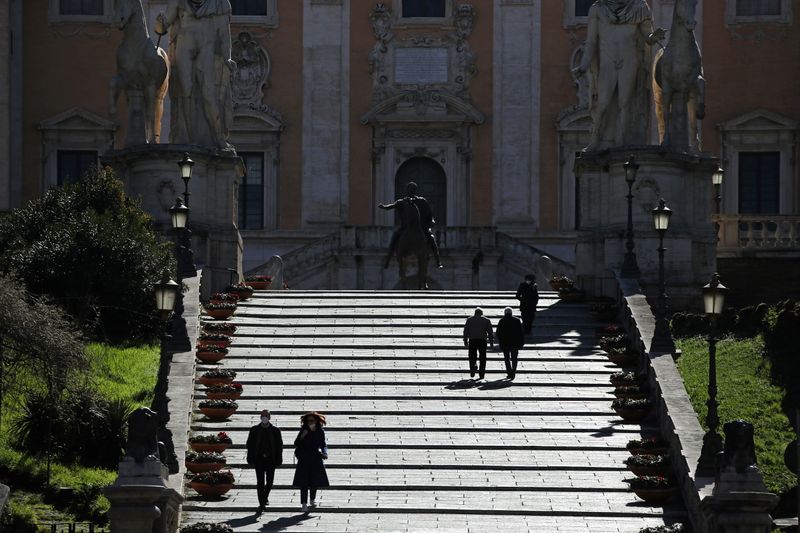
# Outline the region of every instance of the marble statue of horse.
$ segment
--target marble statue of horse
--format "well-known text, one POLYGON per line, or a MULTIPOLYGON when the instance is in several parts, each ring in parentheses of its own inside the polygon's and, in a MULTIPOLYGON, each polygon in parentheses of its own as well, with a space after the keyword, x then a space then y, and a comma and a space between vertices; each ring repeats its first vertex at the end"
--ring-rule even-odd
POLYGON ((699 142, 697 121, 705 116, 705 82, 700 51, 694 35, 694 29, 697 23, 695 16, 697 0, 675 0, 673 19, 668 42, 665 48, 658 53, 654 61, 653 76, 653 92, 661 145, 680 149, 699 150, 699 142))
POLYGON ((128 103, 129 116, 127 146, 148 143, 159 143, 164 99, 168 88, 170 63, 167 53, 161 48, 156 46, 150 38, 142 5, 141 0, 116 0, 113 21, 119 29, 123 31, 123 39, 117 50, 117 75, 113 77, 110 83, 110 101, 109 112, 112 117, 116 116, 117 101, 121 92, 125 91, 128 103))
POLYGON ((428 289, 427 276, 427 268, 430 249, 421 220, 419 210, 412 200, 407 197, 397 201, 397 207, 402 223, 403 230, 398 239, 396 250, 396 256, 399 266, 399 275, 403 288, 407 288, 406 269, 404 258, 411 256, 416 257, 418 270, 417 272, 418 290, 428 289))

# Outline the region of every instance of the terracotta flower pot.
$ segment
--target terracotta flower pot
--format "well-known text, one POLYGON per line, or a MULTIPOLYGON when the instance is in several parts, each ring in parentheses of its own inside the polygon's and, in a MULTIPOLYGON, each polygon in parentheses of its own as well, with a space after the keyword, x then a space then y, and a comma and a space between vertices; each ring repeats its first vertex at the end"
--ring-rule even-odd
POLYGON ((223 495, 232 489, 235 485, 231 484, 221 484, 211 485, 190 481, 190 487, 204 497, 218 497, 223 495))
POLYGON ((571 285, 570 284, 566 282, 556 281, 550 281, 549 284, 552 290, 557 292, 561 289, 563 288, 567 288, 571 285))
POLYGON ((246 285, 255 290, 264 290, 268 289, 271 285, 271 281, 245 281, 245 285, 246 285))
POLYGON ((230 346, 231 342, 230 340, 204 340, 200 339, 202 340, 198 340, 198 348, 205 346, 211 346, 223 348, 226 348, 230 346))
POLYGON ((673 497, 674 493, 674 488, 655 488, 653 489, 632 489, 638 497, 647 502, 655 505, 665 503, 673 497))
POLYGON ((232 443, 210 443, 188 442, 191 449, 198 452, 214 452, 221 453, 227 449, 232 443))
POLYGON ((618 408, 614 410, 620 417, 627 421, 634 422, 640 421, 644 419, 649 413, 650 409, 636 409, 618 408))
POLYGON ((213 408, 201 407, 200 410, 203 414, 211 420, 216 421, 221 421, 226 420, 236 412, 236 408, 213 408))
POLYGON ((585 291, 581 290, 580 291, 568 292, 559 292, 559 299, 564 302, 571 303, 576 303, 584 301, 585 297, 585 291))
POLYGON ((628 465, 628 469, 635 475, 640 477, 643 476, 657 476, 666 477, 670 475, 670 466, 655 466, 633 465, 628 465))
POLYGON ((217 363, 224 358, 227 354, 222 353, 218 352, 212 352, 202 351, 201 347, 196 354, 197 359, 198 359, 204 363, 217 363))
POLYGON ((216 320, 226 320, 231 317, 234 313, 236 309, 209 309, 211 310, 206 310, 206 314, 216 320))
POLYGON ((612 352, 607 354, 608 360, 616 365, 622 367, 635 365, 639 357, 639 354, 635 352, 612 352))
POLYGON ((206 392, 206 397, 209 399, 225 399, 236 400, 241 396, 242 392, 206 392))
POLYGON ((225 384, 232 383, 233 379, 232 377, 228 378, 208 378, 202 376, 196 381, 204 385, 209 386, 225 384))
MULTIPOLYGON (((621 390, 617 389, 613 392, 616 398, 625 399, 646 399, 649 395, 648 391, 643 391, 641 390, 637 391, 633 391, 621 390)), ((647 451, 642 453, 648 453, 647 451)))
POLYGON ((225 463, 196 463, 185 461, 185 465, 188 470, 195 474, 204 472, 221 470, 225 465, 225 463))

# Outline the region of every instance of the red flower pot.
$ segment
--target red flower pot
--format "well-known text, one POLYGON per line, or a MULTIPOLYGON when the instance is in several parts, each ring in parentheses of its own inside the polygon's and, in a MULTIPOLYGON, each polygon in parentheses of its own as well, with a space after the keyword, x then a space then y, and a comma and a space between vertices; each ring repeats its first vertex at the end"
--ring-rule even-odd
POLYGON ((648 414, 650 409, 633 409, 617 408, 615 410, 618 415, 626 421, 635 422, 643 420, 648 414))
POLYGON ((638 497, 648 503, 656 505, 665 503, 673 497, 674 493, 674 488, 656 488, 654 489, 632 489, 638 497))
POLYGON ((208 386, 218 385, 232 383, 234 378, 209 378, 201 376, 197 381, 202 384, 208 386))
POLYGON ((225 463, 193 463, 185 460, 185 465, 188 470, 195 474, 204 472, 221 470, 225 465, 225 463))
POLYGON ((226 420, 236 412, 236 408, 211 408, 203 407, 199 410, 207 417, 213 421, 222 421, 226 420))
POLYGON ((232 443, 209 443, 189 442, 189 446, 195 451, 200 452, 214 452, 221 453, 227 449, 232 443))
POLYGON ((211 346, 223 348, 226 348, 230 346, 231 342, 230 340, 202 340, 198 340, 198 348, 205 346, 211 346))
POLYGON ((616 365, 622 367, 635 365, 639 357, 639 354, 635 352, 614 352, 610 353, 607 353, 607 356, 610 361, 616 365))
POLYGON ((206 310, 206 314, 216 320, 226 320, 231 317, 234 313, 236 309, 209 309, 211 310, 206 310))
POLYGON ((232 489, 235 485, 231 484, 221 484, 211 485, 195 482, 190 482, 190 487, 204 497, 218 497, 223 495, 232 489))
MULTIPOLYGON (((646 391, 627 391, 616 389, 614 392, 615 397, 622 399, 646 399, 650 394, 646 391)), ((648 451, 643 453, 649 453, 648 451)))
POLYGON ((227 354, 222 353, 218 352, 210 352, 202 351, 201 347, 196 354, 197 359, 198 359, 204 363, 217 363, 224 358, 227 354))
POLYGON ((245 281, 245 285, 255 290, 264 290, 268 289, 271 285, 271 281, 245 281))
POLYGON ((654 466, 632 465, 628 465, 628 469, 635 475, 640 477, 643 476, 657 476, 666 477, 670 475, 670 466, 654 466))

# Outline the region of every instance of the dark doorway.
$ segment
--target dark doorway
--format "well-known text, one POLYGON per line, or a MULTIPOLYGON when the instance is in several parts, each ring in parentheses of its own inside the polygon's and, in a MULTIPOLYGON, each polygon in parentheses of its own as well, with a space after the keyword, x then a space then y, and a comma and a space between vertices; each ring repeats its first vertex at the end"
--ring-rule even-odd
MULTIPOLYGON (((396 174, 396 180, 395 194, 397 199, 406 196, 406 186, 411 180, 418 184, 418 195, 426 198, 430 205, 436 222, 435 226, 442 227, 446 225, 447 217, 447 193, 446 176, 442 167, 435 160, 425 157, 414 157, 402 164, 396 174)), ((395 222, 399 224, 399 219, 395 222)))

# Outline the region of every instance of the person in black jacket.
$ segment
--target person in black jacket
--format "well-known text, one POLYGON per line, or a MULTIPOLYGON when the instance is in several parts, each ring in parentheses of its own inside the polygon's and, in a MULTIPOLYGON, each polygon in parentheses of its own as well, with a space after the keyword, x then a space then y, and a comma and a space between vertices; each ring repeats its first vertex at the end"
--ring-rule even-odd
POLYGON ((317 488, 328 487, 329 483, 323 460, 328 459, 328 451, 325 438, 325 433, 322 428, 326 423, 325 415, 315 412, 310 412, 301 417, 301 429, 295 441, 295 455, 298 460, 293 481, 293 486, 301 489, 301 503, 303 513, 308 511, 308 498, 310 490, 310 507, 316 507, 317 488))
POLYGON ((504 317, 500 320, 496 329, 496 335, 500 347, 503 352, 506 370, 508 379, 514 380, 517 367, 518 353, 524 343, 524 335, 522 323, 519 319, 513 316, 511 307, 506 307, 504 311, 504 317))
POLYGON ((526 334, 531 334, 537 306, 539 298, 537 286, 535 282, 535 276, 531 274, 525 275, 525 281, 519 285, 516 295, 516 297, 520 302, 520 312, 522 316, 522 322, 523 328, 526 334))
POLYGON ((254 467, 256 472, 257 490, 259 505, 257 512, 262 512, 268 503, 269 494, 273 486, 275 469, 282 464, 283 443, 280 429, 271 424, 271 415, 269 410, 262 410, 261 415, 261 423, 250 429, 246 445, 247 453, 247 464, 254 467))

